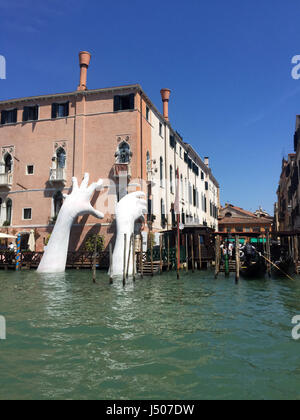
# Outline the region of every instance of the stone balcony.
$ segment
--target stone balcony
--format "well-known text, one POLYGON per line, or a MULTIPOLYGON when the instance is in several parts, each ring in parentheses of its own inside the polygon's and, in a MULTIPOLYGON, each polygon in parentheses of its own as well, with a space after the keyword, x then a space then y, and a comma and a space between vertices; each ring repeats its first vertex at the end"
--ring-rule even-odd
POLYGON ((60 168, 58 169, 50 169, 50 171, 49 182, 53 184, 58 183, 66 184, 66 173, 65 169, 60 168))
POLYGON ((0 174, 0 188, 5 188, 10 190, 12 186, 13 178, 13 174, 11 173, 2 173, 4 174, 0 174))
POLYGON ((132 176, 131 168, 130 164, 126 163, 116 163, 113 168, 114 177, 117 178, 124 177, 128 176, 126 177, 130 180, 132 176))

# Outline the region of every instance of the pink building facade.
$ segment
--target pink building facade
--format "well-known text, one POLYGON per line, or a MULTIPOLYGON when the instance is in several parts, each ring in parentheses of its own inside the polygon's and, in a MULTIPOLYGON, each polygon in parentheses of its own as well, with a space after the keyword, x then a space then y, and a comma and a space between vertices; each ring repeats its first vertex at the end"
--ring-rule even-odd
MULTIPOLYGON (((100 221, 92 217, 81 217, 76 221, 71 232, 70 251, 78 250, 91 233, 100 233, 105 235, 107 244, 114 234, 114 204, 125 191, 144 190, 151 204, 155 190, 154 183, 149 178, 149 165, 153 167, 153 134, 154 118, 159 119, 159 130, 163 129, 169 135, 172 130, 167 115, 160 114, 139 85, 134 85, 92 90, 86 89, 86 77, 89 60, 80 57, 81 70, 79 88, 74 92, 0 101, 1 124, 0 129, 0 231, 15 234, 22 232, 25 238, 33 228, 35 233, 36 251, 42 251, 52 229, 63 200, 63 195, 69 192, 72 177, 76 176, 80 180, 87 171, 90 175, 90 182, 96 181, 100 178, 104 178, 104 189, 96 194, 93 200, 93 206, 105 213, 105 219, 100 221)), ((208 167, 207 172, 216 188, 220 188, 213 177, 211 171, 208 167)), ((161 230, 161 225, 158 220, 150 227, 156 230, 161 230)), ((181 138, 176 137, 180 147, 187 149, 181 138)), ((164 99, 164 113, 168 112, 168 105, 164 99)), ((166 145, 162 141, 161 150, 165 153, 166 145)))

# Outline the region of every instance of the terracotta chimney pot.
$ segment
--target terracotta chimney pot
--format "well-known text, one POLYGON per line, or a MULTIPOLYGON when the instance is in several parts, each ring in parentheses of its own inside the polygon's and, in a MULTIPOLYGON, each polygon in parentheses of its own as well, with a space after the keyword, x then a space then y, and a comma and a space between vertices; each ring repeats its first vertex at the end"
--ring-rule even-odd
POLYGON ((168 115, 168 106, 171 90, 166 88, 164 88, 160 91, 163 103, 163 115, 166 120, 169 120, 168 115))
POLYGON ((80 82, 77 90, 87 90, 87 70, 89 66, 91 57, 91 55, 89 52, 85 51, 81 51, 79 54, 80 74, 80 82))

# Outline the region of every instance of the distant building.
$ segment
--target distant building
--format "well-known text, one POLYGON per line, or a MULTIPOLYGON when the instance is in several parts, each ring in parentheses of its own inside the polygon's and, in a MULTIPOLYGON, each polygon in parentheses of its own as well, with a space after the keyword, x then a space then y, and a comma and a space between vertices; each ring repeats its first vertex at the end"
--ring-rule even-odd
POLYGON ((296 115, 296 127, 294 137, 294 153, 290 153, 287 158, 282 160, 281 171, 277 191, 277 202, 275 206, 275 219, 277 226, 277 230, 282 232, 289 231, 300 230, 300 183, 299 183, 300 167, 300 115, 296 115))
POLYGON ((295 221, 295 211, 293 212, 297 199, 294 195, 295 195, 297 182, 295 182, 295 174, 298 178, 298 173, 296 161, 296 154, 289 154, 287 159, 282 159, 282 165, 278 188, 277 191, 277 205, 276 207, 277 213, 276 217, 278 221, 278 231, 290 231, 294 229, 295 221))
POLYGON ((242 237, 244 233, 264 233, 272 230, 273 218, 265 211, 260 208, 254 213, 247 211, 239 207, 226 203, 225 206, 220 208, 218 223, 219 221, 219 232, 229 233, 230 234, 238 234, 242 237))
POLYGON ((171 228, 176 220, 174 212, 176 193, 176 174, 179 170, 179 200, 180 222, 217 228, 217 219, 219 203, 219 185, 209 166, 209 158, 202 160, 198 154, 174 129, 169 120, 168 108, 170 92, 167 88, 161 90, 163 113, 158 110, 138 84, 132 85, 89 90, 86 85, 90 54, 83 51, 80 55, 80 82, 77 90, 71 92, 30 97, 0 101, 0 226, 5 226, 5 232, 29 234, 31 229, 35 230, 36 250, 42 251, 62 205, 64 197, 69 191, 73 175, 82 180, 84 172, 90 172, 90 183, 103 177, 105 185, 104 191, 95 195, 93 206, 106 214, 104 220, 100 221, 91 216, 77 218, 71 230, 70 251, 78 250, 91 232, 105 234, 106 244, 114 234, 114 204, 129 192, 142 189, 145 193, 148 205, 145 231, 152 230, 156 232, 171 228), (110 209, 106 210, 107 203, 111 203, 110 209))

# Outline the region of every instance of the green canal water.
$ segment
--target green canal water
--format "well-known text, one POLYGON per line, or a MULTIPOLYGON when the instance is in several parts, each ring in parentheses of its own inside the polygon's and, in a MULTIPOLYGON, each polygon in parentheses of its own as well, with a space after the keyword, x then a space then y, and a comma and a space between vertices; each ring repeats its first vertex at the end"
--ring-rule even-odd
POLYGON ((98 272, 97 285, 92 284, 90 271, 69 271, 63 275, 39 275, 34 272, 0 272, 0 314, 7 318, 7 341, 0 341, 0 399, 233 399, 300 399, 300 342, 292 339, 292 317, 300 314, 300 277, 293 282, 285 279, 243 280, 236 286, 233 277, 226 279, 221 275, 216 281, 211 271, 184 275, 178 281, 175 274, 140 279, 123 287, 117 282, 110 286, 106 274, 98 272))

